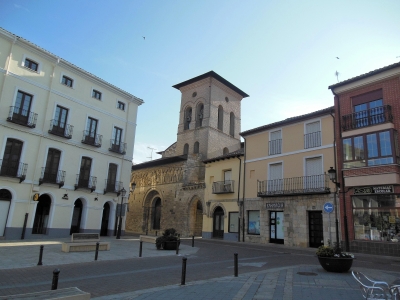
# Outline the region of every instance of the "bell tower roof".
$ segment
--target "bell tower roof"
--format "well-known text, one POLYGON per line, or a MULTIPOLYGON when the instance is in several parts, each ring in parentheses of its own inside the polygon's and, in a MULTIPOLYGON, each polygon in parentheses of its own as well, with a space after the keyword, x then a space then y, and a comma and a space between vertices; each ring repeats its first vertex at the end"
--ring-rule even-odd
POLYGON ((211 77, 214 78, 222 83, 236 92, 244 98, 249 97, 249 95, 225 79, 224 78, 213 71, 210 71, 206 73, 193 78, 177 84, 173 86, 175 88, 179 90, 180 88, 203 79, 211 77))

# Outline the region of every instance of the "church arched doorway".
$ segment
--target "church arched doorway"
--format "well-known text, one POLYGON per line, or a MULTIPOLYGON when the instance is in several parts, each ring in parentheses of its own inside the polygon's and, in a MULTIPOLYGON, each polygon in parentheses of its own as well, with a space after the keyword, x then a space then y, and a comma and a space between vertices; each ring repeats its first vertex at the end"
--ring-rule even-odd
POLYGON ((219 206, 214 210, 213 221, 213 237, 216 238, 223 238, 224 234, 224 213, 223 209, 219 206))
POLYGON ((79 199, 77 199, 74 204, 74 206, 72 218, 71 223, 70 234, 75 233, 79 233, 80 231, 81 220, 83 207, 82 201, 79 199))
POLYGON ((108 229, 110 213, 110 206, 108 202, 106 202, 103 207, 103 212, 101 226, 100 235, 103 236, 107 236, 108 234, 108 229))
POLYGON ((51 204, 51 200, 49 196, 50 195, 44 194, 39 197, 37 206, 36 207, 36 211, 32 230, 32 234, 46 234, 48 223, 51 204))
POLYGON ((0 192, 0 236, 4 236, 9 212, 12 196, 10 191, 6 189, 1 189, 0 192))
POLYGON ((160 229, 161 217, 161 200, 160 198, 156 198, 154 201, 153 212, 153 230, 158 230, 160 229))

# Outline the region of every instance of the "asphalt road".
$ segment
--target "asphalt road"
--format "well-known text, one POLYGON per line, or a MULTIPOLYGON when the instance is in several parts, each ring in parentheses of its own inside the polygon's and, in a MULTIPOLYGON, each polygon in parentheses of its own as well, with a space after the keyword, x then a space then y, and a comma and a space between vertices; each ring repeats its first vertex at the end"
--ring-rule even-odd
MULTIPOLYGON (((0 270, 0 296, 49 290, 51 287, 52 273, 55 268, 60 268, 58 288, 77 287, 83 291, 91 293, 91 298, 181 283, 182 256, 172 256, 135 258, 107 261, 95 261, 83 263, 66 264, 58 266, 39 266, 24 268, 0 270)), ((187 256, 186 282, 196 281, 233 275, 234 253, 238 253, 239 263, 239 273, 255 272, 273 268, 302 265, 319 265, 313 249, 302 249, 271 245, 258 245, 254 244, 208 240, 196 240, 196 247, 200 248, 196 254, 187 256)), ((383 257, 359 254, 353 264, 353 269, 357 267, 396 272, 400 271, 400 257, 383 257)), ((191 240, 181 242, 190 246, 191 240)))

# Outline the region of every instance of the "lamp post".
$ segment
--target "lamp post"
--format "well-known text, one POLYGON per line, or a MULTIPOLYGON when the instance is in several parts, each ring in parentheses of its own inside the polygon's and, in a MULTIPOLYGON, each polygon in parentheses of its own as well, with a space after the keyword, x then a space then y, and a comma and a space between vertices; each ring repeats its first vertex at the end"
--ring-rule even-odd
POLYGON ((338 187, 340 187, 340 182, 339 184, 336 180, 336 170, 331 167, 330 168, 328 171, 329 177, 331 181, 335 184, 334 202, 335 212, 335 218, 336 236, 336 245, 335 250, 338 251, 339 251, 339 230, 338 221, 337 202, 337 195, 338 187))
POLYGON ((121 198, 121 203, 120 210, 119 221, 117 234, 116 239, 120 239, 121 234, 122 220, 122 214, 123 202, 123 198, 124 198, 126 194, 126 189, 125 191, 124 187, 120 190, 121 198))

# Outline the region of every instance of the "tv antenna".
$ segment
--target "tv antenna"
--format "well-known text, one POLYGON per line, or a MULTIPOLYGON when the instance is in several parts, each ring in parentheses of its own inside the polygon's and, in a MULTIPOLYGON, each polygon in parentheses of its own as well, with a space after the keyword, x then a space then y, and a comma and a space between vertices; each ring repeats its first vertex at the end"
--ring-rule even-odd
POLYGON ((337 82, 339 82, 338 75, 339 77, 339 72, 337 71, 336 70, 335 75, 337 78, 337 82))
POLYGON ((150 157, 146 157, 149 158, 151 159, 149 160, 152 160, 152 156, 153 150, 157 150, 156 149, 151 147, 146 147, 151 150, 151 154, 150 157))

